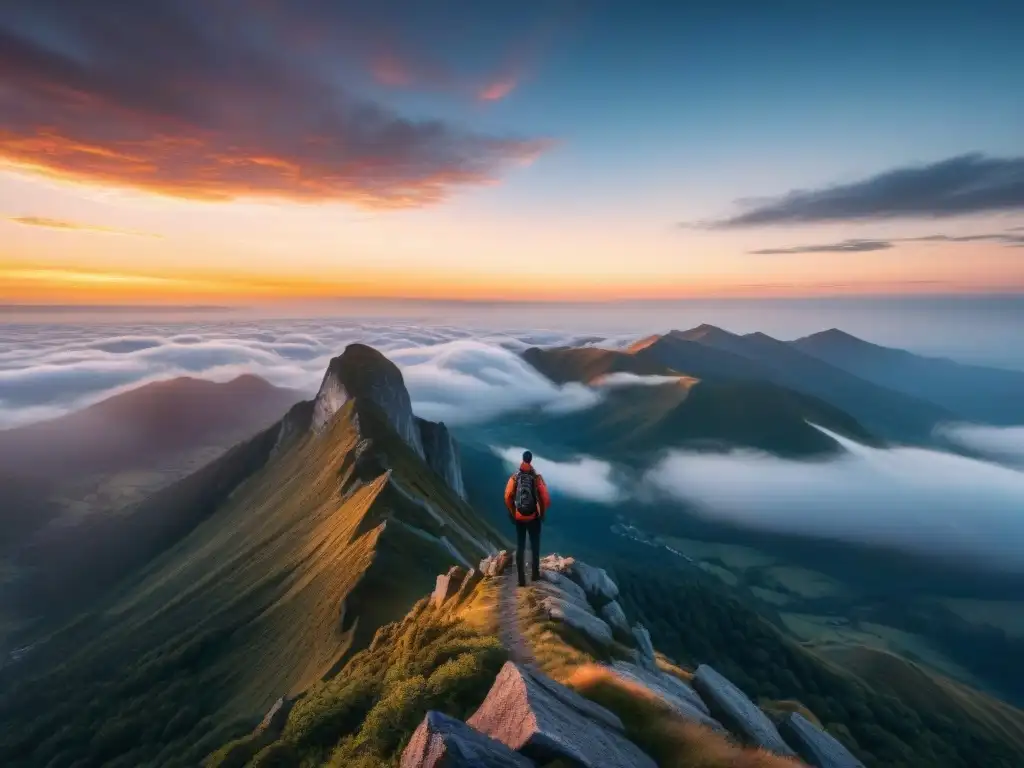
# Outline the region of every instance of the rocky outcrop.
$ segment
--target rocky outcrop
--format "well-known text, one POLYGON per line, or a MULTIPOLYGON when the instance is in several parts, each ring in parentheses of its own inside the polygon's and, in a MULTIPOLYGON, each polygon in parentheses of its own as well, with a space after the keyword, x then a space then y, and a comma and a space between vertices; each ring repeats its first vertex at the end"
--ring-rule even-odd
POLYGON ((432 604, 436 607, 440 607, 446 600, 458 592, 467 574, 467 570, 459 566, 454 566, 445 574, 437 575, 435 587, 431 600, 432 604))
POLYGON ((712 714, 747 742, 784 756, 795 756, 795 752, 787 745, 770 719, 738 688, 709 665, 700 665, 694 675, 694 687, 707 705, 712 714))
POLYGON ((557 571, 544 569, 542 568, 540 574, 542 581, 546 582, 555 588, 573 598, 583 604, 587 604, 587 598, 586 594, 580 586, 573 581, 557 571))
POLYGON ((611 628, 613 633, 617 639, 625 641, 632 641, 632 636, 630 626, 623 610, 617 601, 614 600, 605 604, 600 610, 600 615, 603 619, 611 628))
POLYGON ((482 575, 489 578, 502 575, 507 567, 512 564, 513 558, 507 551, 503 550, 495 554, 487 557, 480 561, 479 570, 482 575))
POLYGON ((467 723, 474 728, 541 764, 557 760, 563 760, 583 768, 656 768, 654 761, 623 736, 620 731, 607 725, 618 721, 614 714, 604 710, 599 721, 592 714, 601 708, 548 678, 539 683, 539 676, 509 661, 502 669, 481 706, 467 723))
POLYGON ((573 558, 564 558, 556 554, 545 556, 541 561, 541 568, 564 575, 582 587, 590 601, 596 605, 600 606, 617 598, 619 593, 617 585, 608 575, 604 569, 594 567, 573 558))
POLYGON ((376 350, 363 344, 349 344, 341 355, 331 360, 313 404, 311 427, 314 432, 320 432, 333 416, 351 399, 357 398, 372 401, 383 411, 392 427, 421 458, 425 458, 421 435, 412 411, 411 400, 402 375, 397 366, 376 350))
POLYGON ((726 731, 725 727, 711 716, 707 707, 696 692, 682 681, 664 673, 650 671, 624 661, 614 661, 611 666, 613 673, 625 681, 642 687, 665 703, 673 712, 690 721, 695 722, 720 732, 726 731))
POLYGON ((794 712, 787 715, 780 725, 781 733, 803 759, 817 768, 864 768, 863 764, 846 749, 839 741, 810 722, 799 713, 794 712))
POLYGON ((642 624, 638 623, 633 626, 631 633, 637 646, 635 652, 637 663, 644 668, 652 670, 657 670, 657 665, 654 647, 648 630, 642 624))
POLYGON ((401 758, 400 768, 533 768, 534 762, 461 721, 436 711, 429 711, 414 733, 401 758))
POLYGON ((444 423, 436 423, 417 418, 416 420, 427 463, 452 489, 461 498, 466 499, 466 490, 464 484, 458 447, 444 423))
POLYGON ((549 618, 563 622, 581 632, 592 641, 603 647, 607 647, 612 643, 613 637, 612 631, 608 624, 594 614, 588 607, 584 608, 573 601, 550 596, 541 599, 541 604, 549 618))

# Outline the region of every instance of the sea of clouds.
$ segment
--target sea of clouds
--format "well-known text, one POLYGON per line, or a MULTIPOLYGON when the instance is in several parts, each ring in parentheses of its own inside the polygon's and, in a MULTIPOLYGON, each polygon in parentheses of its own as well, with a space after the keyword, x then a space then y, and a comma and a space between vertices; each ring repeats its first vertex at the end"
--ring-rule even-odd
POLYGON ((542 330, 499 332, 461 327, 413 325, 409 323, 302 320, 249 323, 232 322, 155 324, 20 325, 0 326, 0 429, 58 416, 148 382, 186 375, 224 382, 245 373, 258 375, 276 385, 297 390, 305 398, 315 393, 331 357, 340 354, 348 343, 361 342, 376 347, 402 368, 418 414, 456 424, 489 418, 510 409, 535 405, 561 412, 594 404, 599 397, 593 389, 579 385, 556 386, 527 364, 517 354, 528 347, 581 343, 582 335, 542 330))
MULTIPOLYGON (((0 429, 54 417, 150 381, 185 375, 224 381, 249 372, 307 397, 315 393, 329 359, 357 340, 377 347, 402 368, 417 414, 456 425, 486 420, 523 407, 538 407, 554 413, 589 408, 601 399, 603 388, 659 381, 616 375, 593 387, 552 384, 518 355, 527 347, 600 343, 621 346, 624 336, 601 340, 553 330, 499 331, 403 323, 310 320, 298 321, 159 324, 0 325, 0 429)), ((939 552, 981 561, 1000 568, 1024 570, 1024 427, 1000 428, 963 424, 945 427, 940 437, 990 460, 916 448, 874 449, 837 437, 846 451, 827 461, 801 462, 745 451, 726 453, 671 452, 645 473, 632 475, 594 456, 538 456, 535 461, 555 491, 599 505, 643 504, 653 498, 677 500, 706 515, 775 532, 801 532, 853 541, 885 542, 913 550, 939 552)), ((522 448, 506 445, 495 449, 509 463, 517 462, 522 448)))

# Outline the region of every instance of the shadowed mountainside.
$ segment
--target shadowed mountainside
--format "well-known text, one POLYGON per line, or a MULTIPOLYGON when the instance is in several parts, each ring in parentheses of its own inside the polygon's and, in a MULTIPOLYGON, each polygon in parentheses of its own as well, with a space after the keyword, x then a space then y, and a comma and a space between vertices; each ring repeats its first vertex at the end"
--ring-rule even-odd
POLYGON ((838 451, 838 443, 810 424, 816 424, 866 444, 879 443, 855 418, 822 400, 767 381, 725 378, 698 381, 676 369, 637 353, 589 348, 530 349, 522 353, 525 360, 558 384, 573 381, 596 384, 622 373, 644 376, 677 377, 675 382, 610 386, 601 402, 586 411, 564 415, 546 414, 533 428, 556 439, 570 440, 576 450, 632 462, 649 458, 650 454, 672 447, 719 449, 744 446, 787 456, 804 456, 838 451))
POLYGON ((921 356, 902 350, 872 344, 837 329, 831 329, 789 342, 794 348, 878 385, 930 401, 952 412, 963 419, 998 424, 1019 424, 1024 422, 1024 372, 959 363, 946 359, 921 356))

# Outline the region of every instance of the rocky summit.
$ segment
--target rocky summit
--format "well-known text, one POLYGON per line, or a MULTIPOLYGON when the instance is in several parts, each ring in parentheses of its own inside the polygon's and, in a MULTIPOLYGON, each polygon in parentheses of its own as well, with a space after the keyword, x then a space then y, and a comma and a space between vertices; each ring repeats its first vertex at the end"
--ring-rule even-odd
MULTIPOLYGON (((708 665, 700 665, 688 683, 656 654, 642 625, 630 627, 624 611, 613 599, 619 588, 606 572, 574 559, 551 555, 542 560, 541 580, 517 594, 534 597, 543 610, 536 616, 570 627, 609 652, 609 656, 589 674, 603 676, 641 702, 697 729, 690 738, 721 738, 726 748, 741 751, 746 744, 758 765, 827 768, 864 768, 842 744, 800 714, 790 713, 776 722, 727 679, 708 665)), ((654 768, 663 764, 632 738, 636 727, 594 699, 546 673, 542 662, 521 649, 511 648, 513 658, 501 668, 476 711, 463 721, 436 710, 427 712, 401 756, 401 768, 506 767, 568 765, 584 768, 654 768)), ((432 603, 435 609, 452 609, 467 593, 462 587, 475 572, 455 568, 438 576, 432 603)), ((485 559, 479 567, 485 590, 490 583, 505 594, 512 594, 513 558, 504 551, 485 559)), ((505 637, 532 634, 533 627, 524 626, 521 609, 513 616, 501 614, 505 637)))

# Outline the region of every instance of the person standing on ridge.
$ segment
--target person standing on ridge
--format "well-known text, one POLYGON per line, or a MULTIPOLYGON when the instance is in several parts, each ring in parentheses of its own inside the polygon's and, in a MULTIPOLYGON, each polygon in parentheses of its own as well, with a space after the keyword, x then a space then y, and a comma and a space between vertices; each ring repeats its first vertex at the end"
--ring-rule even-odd
POLYGON ((517 532, 517 551, 516 558, 519 586, 526 587, 525 570, 525 546, 527 534, 529 535, 532 567, 532 580, 537 581, 540 577, 539 573, 541 525, 550 506, 550 496, 542 476, 535 472, 532 466, 532 453, 528 450, 523 453, 522 462, 518 471, 511 476, 506 486, 504 497, 511 521, 515 524, 517 532))

